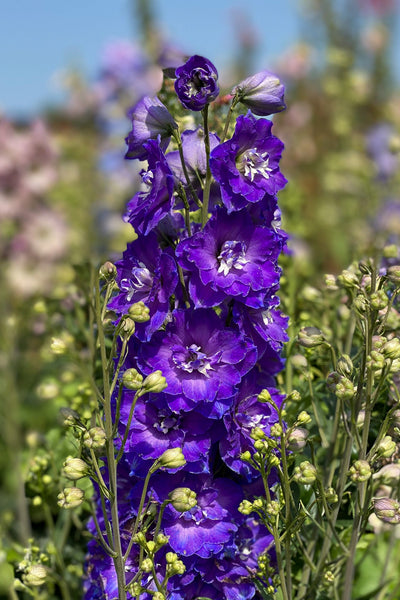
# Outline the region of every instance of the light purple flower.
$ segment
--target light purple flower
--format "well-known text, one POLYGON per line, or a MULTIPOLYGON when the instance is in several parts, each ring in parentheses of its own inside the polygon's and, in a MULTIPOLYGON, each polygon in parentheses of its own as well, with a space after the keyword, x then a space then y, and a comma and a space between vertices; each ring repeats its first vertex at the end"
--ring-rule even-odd
POLYGON ((285 88, 277 76, 266 70, 264 70, 247 78, 234 87, 231 93, 237 96, 238 100, 252 111, 253 114, 260 116, 265 116, 282 111, 286 108, 284 100, 284 94, 285 88))

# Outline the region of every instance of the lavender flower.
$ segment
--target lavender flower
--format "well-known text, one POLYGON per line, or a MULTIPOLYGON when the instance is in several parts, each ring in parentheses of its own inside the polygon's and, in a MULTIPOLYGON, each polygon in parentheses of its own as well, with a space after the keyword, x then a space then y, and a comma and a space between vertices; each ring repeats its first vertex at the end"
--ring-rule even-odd
POLYGON ((146 158, 148 149, 145 144, 149 139, 155 139, 160 135, 160 147, 164 152, 167 148, 173 131, 178 127, 168 110, 157 97, 144 96, 133 108, 128 111, 128 116, 132 121, 132 128, 125 140, 128 146, 125 157, 130 159, 137 158, 141 159, 146 158))
POLYGON ((210 61, 203 57, 194 54, 184 65, 177 68, 175 73, 176 77, 175 84, 175 90, 181 103, 185 108, 196 111, 200 111, 209 103, 217 97, 219 93, 219 89, 217 83, 218 73, 215 67, 210 61))
POLYGON ((260 116, 265 116, 282 111, 286 108, 284 100, 284 94, 285 88, 277 76, 266 70, 264 70, 247 78, 234 87, 231 93, 236 96, 237 100, 249 108, 253 114, 260 116))
POLYGON ((284 144, 277 138, 271 134, 272 124, 268 119, 257 119, 249 112, 246 117, 242 115, 238 117, 234 134, 231 139, 221 144, 211 152, 210 167, 215 180, 220 184, 222 200, 229 212, 247 207, 248 202, 253 203, 260 202, 266 195, 274 195, 285 186, 286 180, 279 170, 279 163, 284 144))

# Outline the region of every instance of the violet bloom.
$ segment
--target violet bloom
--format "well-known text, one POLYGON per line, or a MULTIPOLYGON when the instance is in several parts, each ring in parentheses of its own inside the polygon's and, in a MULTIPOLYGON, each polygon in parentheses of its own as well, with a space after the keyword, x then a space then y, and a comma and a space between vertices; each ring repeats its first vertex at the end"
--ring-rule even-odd
MULTIPOLYGON (((204 140, 204 130, 200 127, 194 130, 187 130, 182 132, 182 150, 188 174, 192 182, 195 184, 206 174, 206 168, 207 164, 204 140)), ((178 150, 167 153, 166 157, 167 161, 176 178, 186 185, 186 179, 184 175, 180 157, 178 150)), ((212 150, 219 145, 219 139, 217 135, 210 133, 210 149, 212 150)))
POLYGON ((141 346, 139 350, 138 363, 140 370, 147 375, 156 370, 161 370, 167 381, 166 394, 177 395, 183 394, 192 400, 210 402, 220 398, 225 399, 233 396, 242 377, 253 365, 256 359, 255 348, 241 333, 224 327, 221 320, 212 309, 188 310, 178 310, 173 313, 174 320, 167 325, 165 332, 156 332, 149 343, 141 346))
POLYGON ((240 115, 237 120, 235 131, 231 139, 220 145, 212 151, 210 159, 210 167, 215 180, 220 184, 222 200, 229 212, 247 207, 249 202, 254 203, 261 201, 266 194, 273 196, 284 187, 287 181, 279 169, 279 163, 284 145, 279 139, 271 134, 272 122, 266 119, 257 119, 249 112, 246 116, 240 115))
POLYGON ((141 175, 145 189, 136 193, 134 197, 128 202, 126 212, 124 216, 124 221, 130 223, 141 235, 146 235, 159 224, 159 222, 169 214, 173 206, 173 195, 174 185, 173 176, 160 146, 160 139, 155 140, 149 140, 144 146, 148 153, 148 167, 147 171, 142 171, 141 175))
POLYGON ((201 110, 218 96, 219 90, 217 83, 218 73, 214 65, 208 60, 202 56, 194 55, 183 65, 177 68, 175 73, 176 77, 175 84, 175 90, 182 105, 186 108, 195 111, 201 110))
POLYGON ((375 164, 377 178, 383 180, 387 180, 396 173, 400 166, 400 162, 397 154, 391 151, 391 138, 394 137, 395 133, 392 127, 389 123, 380 123, 372 128, 368 133, 366 143, 368 153, 374 162, 375 164))
POLYGON ((289 339, 286 331, 288 324, 288 317, 284 316, 276 307, 279 302, 279 298, 275 296, 266 300, 265 305, 258 309, 254 309, 238 302, 233 305, 232 314, 233 320, 241 330, 251 339, 258 349, 259 356, 261 356, 265 347, 265 342, 267 342, 270 348, 279 353, 282 351, 283 345, 289 339))
POLYGON ((160 148, 165 151, 169 143, 170 137, 175 129, 178 127, 168 110, 157 97, 153 97, 145 96, 132 108, 128 112, 128 116, 132 121, 132 128, 125 140, 128 146, 125 158, 132 159, 136 158, 143 159, 147 157, 147 149, 145 143, 150 139, 155 139, 160 135, 160 148))
POLYGON ((179 264, 185 269, 192 272, 189 287, 190 295, 197 307, 218 305, 228 297, 237 297, 243 303, 253 307, 262 307, 267 290, 278 285, 280 272, 276 263, 280 250, 280 245, 277 237, 273 231, 254 225, 250 216, 244 211, 228 214, 221 208, 208 222, 203 230, 180 243, 175 251, 179 264))
POLYGON ((143 301, 149 309, 150 320, 145 323, 136 325, 135 335, 143 341, 149 339, 154 332, 161 327, 169 311, 169 298, 174 292, 178 283, 178 275, 174 258, 169 254, 160 250, 155 232, 150 232, 148 236, 139 238, 129 244, 123 254, 123 259, 115 263, 117 270, 117 281, 119 288, 119 293, 110 301, 108 308, 114 311, 119 316, 128 313, 130 306, 135 302, 143 301))
POLYGON ((265 116, 282 111, 286 108, 284 100, 284 94, 285 88, 277 76, 266 70, 264 70, 247 78, 234 87, 231 93, 237 96, 237 100, 249 108, 253 114, 260 116, 265 116))

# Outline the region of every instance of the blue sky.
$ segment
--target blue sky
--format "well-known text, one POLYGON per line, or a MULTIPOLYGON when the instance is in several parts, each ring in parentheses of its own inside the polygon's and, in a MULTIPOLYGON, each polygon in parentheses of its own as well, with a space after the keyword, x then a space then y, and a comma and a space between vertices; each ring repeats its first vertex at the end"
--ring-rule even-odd
MULTIPOLYGON (((27 116, 33 114, 45 105, 59 100, 62 94, 57 86, 55 74, 69 66, 77 67, 89 77, 96 74, 103 48, 108 42, 118 39, 134 39, 137 32, 137 25, 132 17, 132 0, 2 0, 2 18, 0 22, 0 56, 1 64, 0 91, 0 110, 12 116, 27 116)), ((191 2, 187 0, 153 0, 159 26, 179 47, 188 52, 205 55, 213 61, 221 72, 236 49, 232 21, 232 9, 240 9, 258 32, 259 46, 255 68, 269 68, 282 53, 300 37, 300 23, 299 8, 303 0, 210 0, 191 2)), ((396 64, 400 66, 400 43, 394 53, 396 64)))

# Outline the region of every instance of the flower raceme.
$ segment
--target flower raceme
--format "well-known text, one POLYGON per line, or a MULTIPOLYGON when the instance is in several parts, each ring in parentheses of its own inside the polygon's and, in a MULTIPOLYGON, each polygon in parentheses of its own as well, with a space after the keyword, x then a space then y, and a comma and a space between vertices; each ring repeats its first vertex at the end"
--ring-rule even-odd
MULTIPOLYGON (((165 581, 165 593, 178 600, 201 596, 213 599, 247 600, 260 598, 251 577, 257 570, 257 556, 271 547, 272 535, 237 510, 240 503, 252 497, 251 492, 261 482, 259 473, 239 457, 253 448, 252 430, 259 428, 266 437, 279 421, 277 410, 284 401, 275 386, 275 375, 283 367, 281 352, 286 336, 287 319, 279 312, 278 292, 280 275, 278 259, 287 238, 281 228, 277 195, 287 181, 278 168, 284 144, 272 134, 271 120, 255 118, 284 110, 283 86, 274 75, 266 71, 242 81, 233 91, 232 102, 250 110, 239 116, 231 138, 219 131, 210 131, 206 108, 219 94, 217 70, 209 60, 196 55, 175 70, 176 99, 188 110, 194 111, 195 128, 181 131, 171 113, 172 97, 164 104, 157 98, 144 97, 129 113, 133 126, 127 137, 127 157, 143 161, 142 188, 128 203, 124 220, 132 225, 137 235, 115 265, 117 290, 108 305, 117 322, 129 316, 131 306, 146 306, 146 318, 137 323, 126 347, 122 371, 114 393, 114 413, 119 415, 115 445, 119 452, 118 477, 122 547, 126 551, 129 534, 125 529, 137 516, 146 473, 152 473, 145 500, 156 506, 166 502, 160 527, 168 537, 167 551, 154 557, 154 571, 139 572, 138 549, 134 544, 126 562, 126 584, 133 580, 142 588, 141 599, 149 600, 159 588, 153 578, 163 581, 167 557, 173 554, 185 565, 165 581), (192 502, 178 511, 170 501, 174 490, 192 490, 192 502), (144 382, 155 373, 164 378, 162 387, 145 389, 144 382), (157 471, 160 459, 180 449, 179 460, 166 463, 157 471), (260 390, 265 389, 274 404, 258 402, 260 390), (170 147, 171 135, 176 145, 170 147)), ((90 542, 85 600, 116 597, 116 573, 110 560, 100 565, 105 550, 90 542)), ((225 104, 214 103, 214 111, 221 110, 215 123, 223 123, 225 104)), ((105 524, 99 500, 98 522, 105 524)), ((146 535, 151 536, 151 524, 146 535)))

